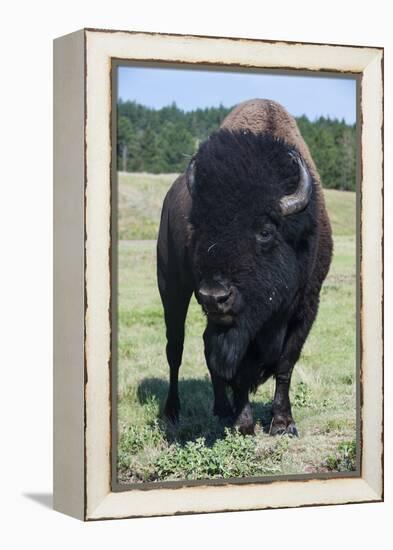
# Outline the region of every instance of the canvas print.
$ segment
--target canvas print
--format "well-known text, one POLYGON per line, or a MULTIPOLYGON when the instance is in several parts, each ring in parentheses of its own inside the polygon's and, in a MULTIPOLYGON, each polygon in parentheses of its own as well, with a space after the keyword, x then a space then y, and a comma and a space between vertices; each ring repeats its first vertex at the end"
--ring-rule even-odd
POLYGON ((286 478, 290 476, 321 476, 354 475, 358 468, 358 433, 357 224, 357 79, 335 75, 286 74, 229 70, 120 64, 116 71, 116 116, 115 217, 116 243, 113 282, 116 299, 116 327, 114 331, 115 443, 113 447, 116 483, 122 488, 152 483, 286 478))

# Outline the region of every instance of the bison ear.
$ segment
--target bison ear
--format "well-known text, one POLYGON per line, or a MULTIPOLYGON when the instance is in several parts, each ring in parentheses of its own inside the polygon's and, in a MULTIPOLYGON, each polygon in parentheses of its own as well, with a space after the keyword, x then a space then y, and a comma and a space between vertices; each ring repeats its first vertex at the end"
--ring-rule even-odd
POLYGON ((193 158, 190 162, 186 171, 186 182, 190 195, 192 196, 194 192, 195 186, 195 161, 193 158))

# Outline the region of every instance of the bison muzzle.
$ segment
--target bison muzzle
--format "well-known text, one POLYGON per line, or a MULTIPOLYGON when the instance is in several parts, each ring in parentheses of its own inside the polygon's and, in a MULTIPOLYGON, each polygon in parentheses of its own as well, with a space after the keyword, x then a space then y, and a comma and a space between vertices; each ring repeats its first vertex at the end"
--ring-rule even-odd
POLYGON ((297 436, 289 396, 291 374, 317 314, 320 290, 329 268, 332 252, 331 231, 318 174, 306 145, 300 134, 295 121, 280 104, 267 100, 252 100, 239 105, 227 116, 219 130, 201 145, 184 173, 174 183, 168 192, 163 205, 157 248, 158 283, 165 316, 170 383, 164 414, 175 422, 179 416, 178 374, 182 358, 185 320, 190 299, 193 293, 205 313, 207 322, 203 336, 206 362, 211 376, 214 394, 214 413, 220 417, 230 417, 243 434, 254 433, 254 423, 248 395, 272 375, 276 382, 270 430, 271 435, 286 433, 297 436))

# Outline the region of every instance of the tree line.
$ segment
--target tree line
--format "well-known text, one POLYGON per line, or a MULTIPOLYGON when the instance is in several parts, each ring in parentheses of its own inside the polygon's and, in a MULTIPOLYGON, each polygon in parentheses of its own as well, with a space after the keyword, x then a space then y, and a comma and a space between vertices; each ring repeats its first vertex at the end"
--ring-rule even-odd
MULTIPOLYGON (((124 101, 120 99, 118 103, 117 134, 117 158, 118 170, 134 172, 167 173, 182 172, 201 141, 205 140, 213 131, 217 130, 224 118, 233 109, 222 106, 205 108, 186 112, 177 107, 175 103, 160 109, 152 109, 131 101, 124 101)), ((345 190, 355 190, 356 174, 356 127, 339 120, 321 117, 312 122, 304 115, 296 119, 303 137, 308 145, 321 177, 324 187, 345 190)))

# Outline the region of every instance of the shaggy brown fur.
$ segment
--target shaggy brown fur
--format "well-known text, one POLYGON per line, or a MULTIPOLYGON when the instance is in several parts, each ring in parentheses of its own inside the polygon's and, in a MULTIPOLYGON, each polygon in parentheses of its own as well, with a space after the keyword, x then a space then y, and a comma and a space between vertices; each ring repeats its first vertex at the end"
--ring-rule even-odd
POLYGON ((317 313, 321 286, 329 268, 332 250, 331 231, 318 174, 308 149, 293 119, 282 106, 270 100, 255 99, 240 104, 225 119, 220 130, 201 146, 195 157, 196 176, 189 170, 175 181, 164 201, 157 247, 157 264, 158 284, 163 304, 167 331, 167 357, 170 368, 170 385, 165 413, 172 420, 177 420, 180 407, 178 392, 178 373, 182 357, 185 319, 190 298, 193 291, 209 317, 204 337, 206 361, 211 375, 215 399, 214 412, 222 417, 234 415, 235 424, 244 433, 253 433, 253 422, 248 394, 271 375, 277 380, 270 434, 285 433, 297 435, 289 399, 289 389, 291 374, 317 313), (301 156, 312 179, 312 193, 310 201, 304 211, 283 218, 278 207, 280 195, 286 194, 284 182, 298 177, 288 158, 291 149, 301 156), (254 230, 255 220, 274 230, 275 246, 264 244, 254 230), (226 391, 230 388, 234 397, 231 404, 226 391))

